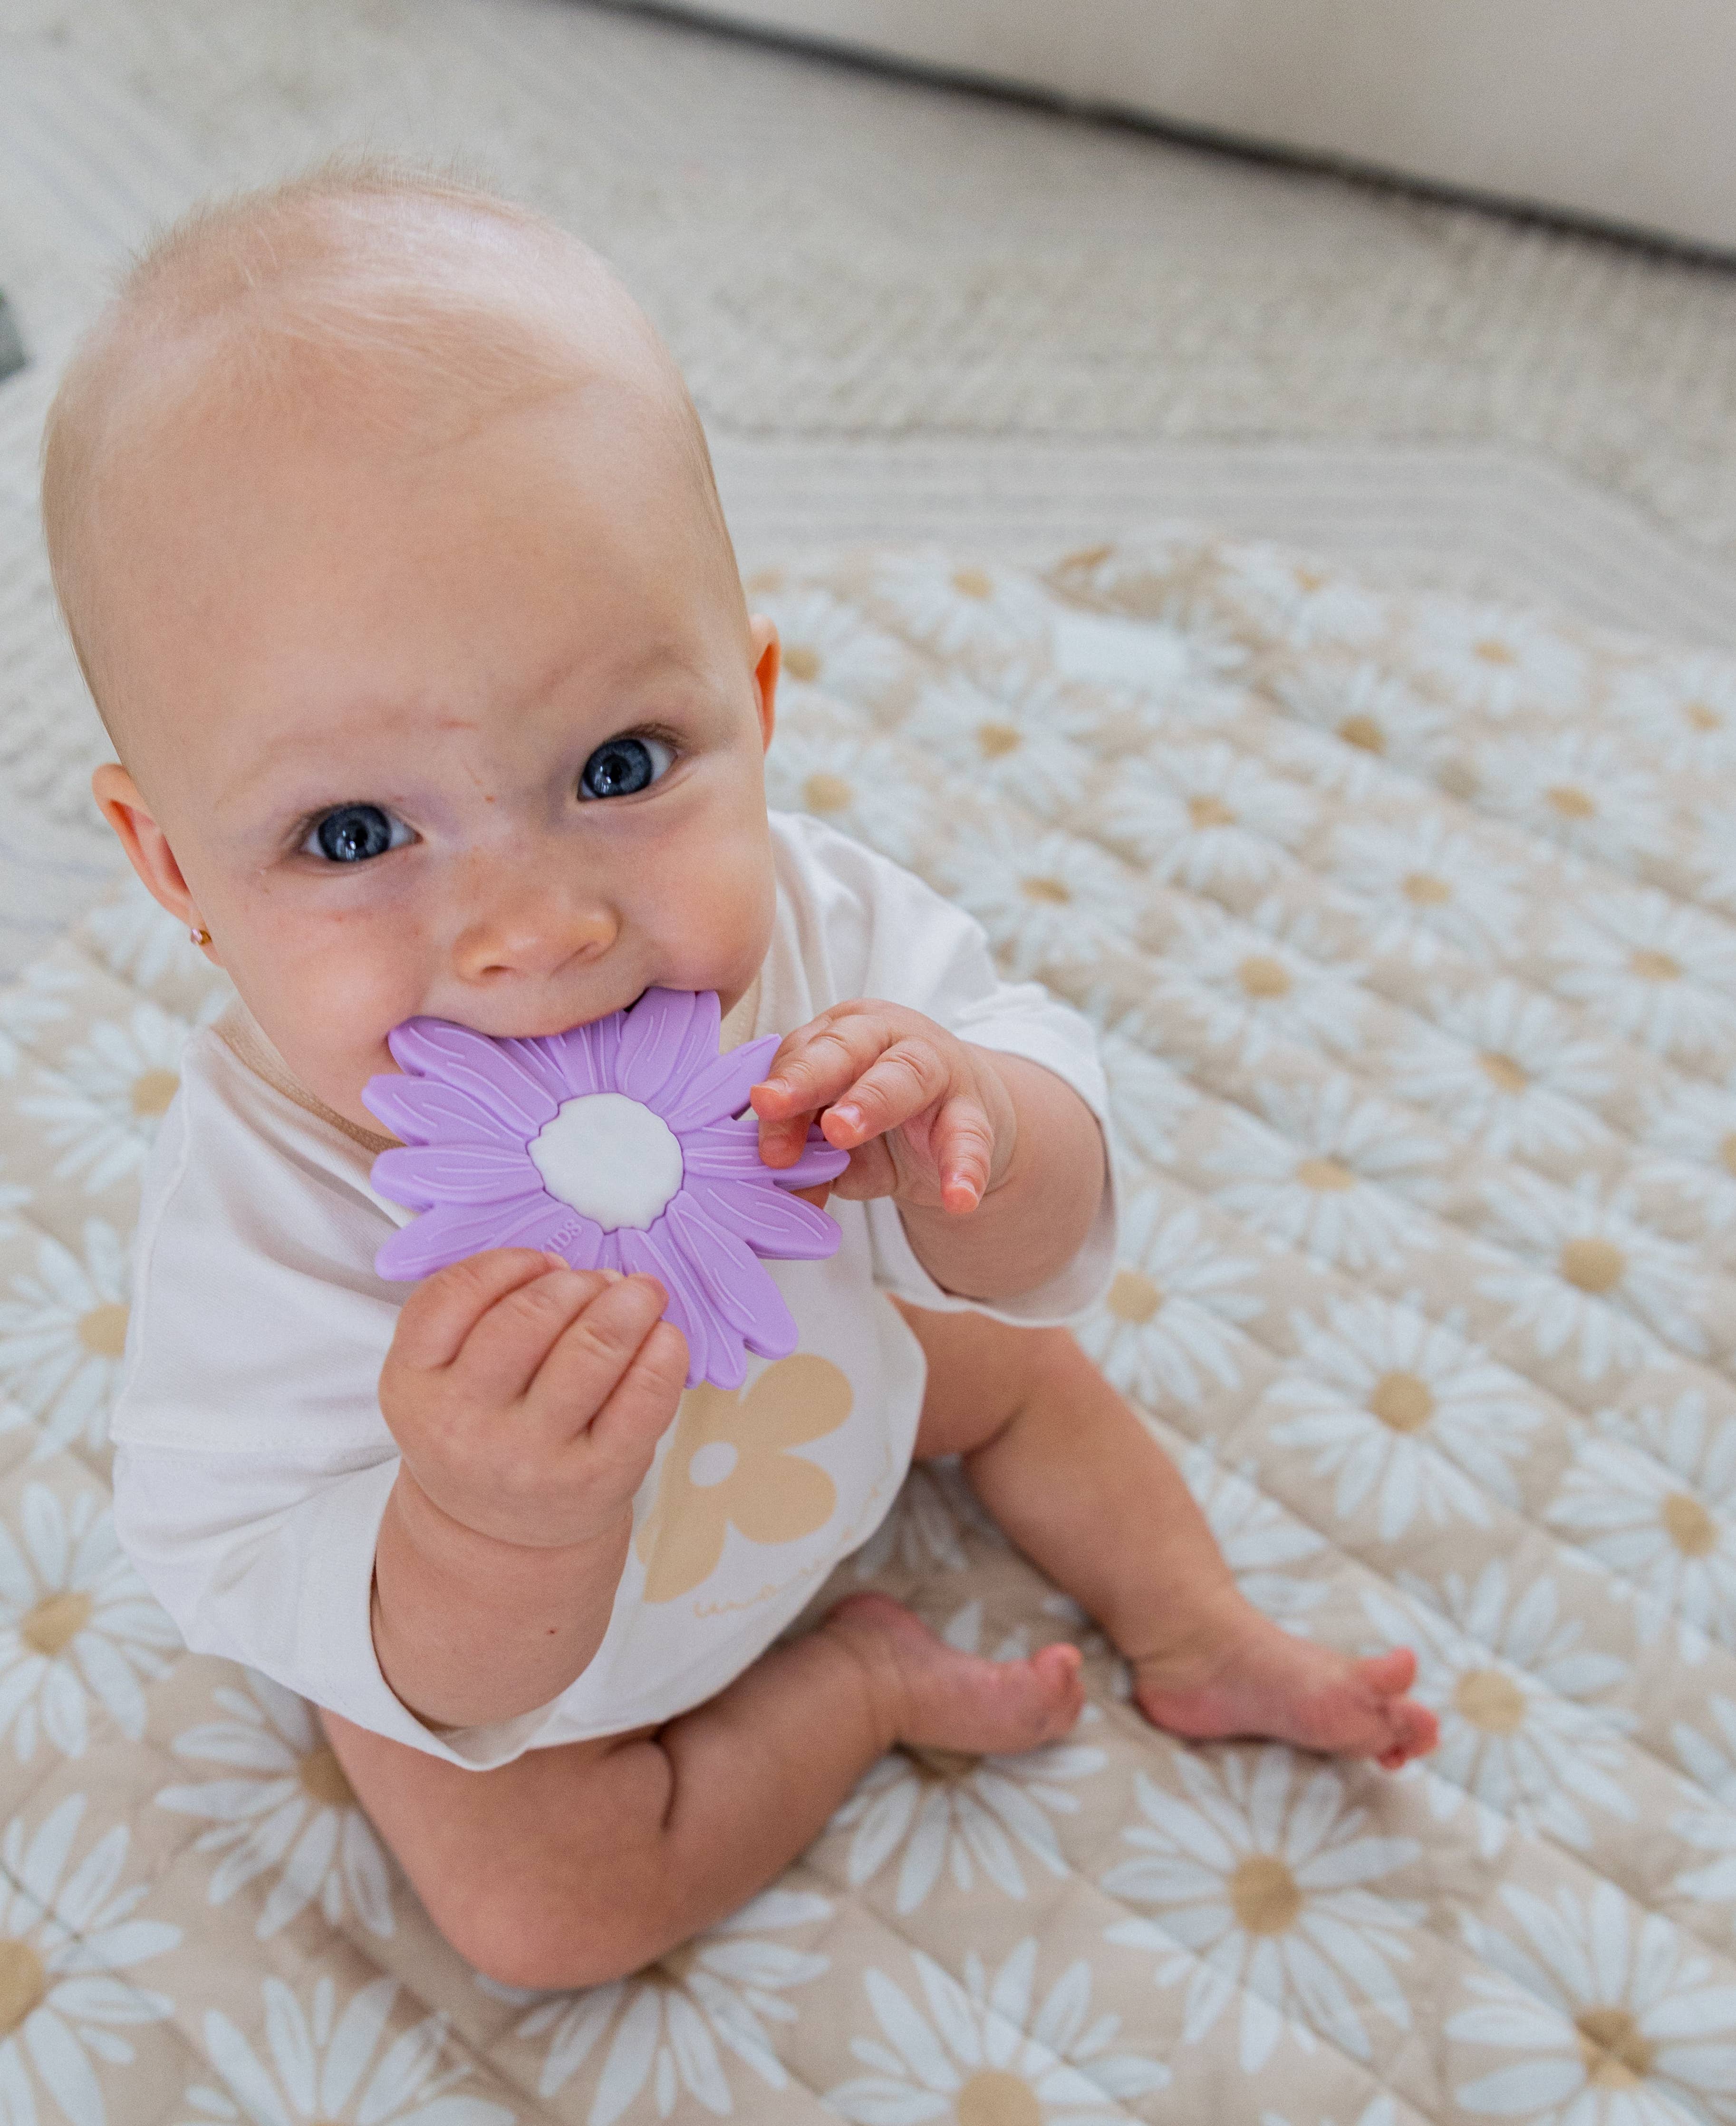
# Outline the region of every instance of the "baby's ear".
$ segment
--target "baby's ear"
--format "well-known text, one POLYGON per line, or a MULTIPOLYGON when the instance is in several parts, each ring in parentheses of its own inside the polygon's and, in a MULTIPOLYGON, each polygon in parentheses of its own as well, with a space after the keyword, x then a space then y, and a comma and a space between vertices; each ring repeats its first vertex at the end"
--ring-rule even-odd
POLYGON ((769 749, 775 725, 776 688, 781 665, 781 644, 776 624, 766 615, 754 614, 749 619, 751 650, 754 660, 754 678, 762 738, 762 749, 769 749))
POLYGON ((193 897, 167 841, 129 772, 116 762, 100 765, 92 774, 92 788, 96 802, 120 841, 137 876, 155 900, 192 932, 203 928, 193 897))

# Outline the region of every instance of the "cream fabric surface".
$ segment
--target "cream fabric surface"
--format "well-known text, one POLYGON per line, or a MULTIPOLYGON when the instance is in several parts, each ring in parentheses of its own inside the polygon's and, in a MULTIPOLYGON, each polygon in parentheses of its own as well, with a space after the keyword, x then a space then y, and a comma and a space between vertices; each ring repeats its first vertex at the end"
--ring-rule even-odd
POLYGON ((917 1473, 883 1533, 837 1583, 888 1586, 963 1645, 999 1654, 1065 1635, 1085 1647, 1090 1708, 1066 1744, 1013 1761, 897 1752, 872 1770, 811 1852, 729 1924, 617 1987, 540 1998, 484 1985, 440 1943, 358 1813, 300 1703, 225 1664, 184 1655, 112 1547, 103 1424, 123 1328, 137 1172, 188 1028, 222 1001, 182 936, 134 898, 104 907, 0 999, 0 2105, 11 2119, 421 2126, 705 2119, 1005 2126, 1209 2119, 1237 2126, 1399 2126, 1498 2119, 1625 2126, 1736 2117, 1736 872, 1729 862, 1736 664, 1441 596, 1391 596, 1271 548, 1196 543, 1079 555, 1037 576, 932 551, 818 562, 756 588, 784 628, 790 683, 771 763, 775 801, 816 811, 911 865, 980 917, 1008 975, 1039 976, 1104 1031, 1128 1191, 1120 1273, 1085 1339, 1181 1458, 1251 1597, 1296 1628, 1347 1647, 1408 1638, 1445 1737, 1435 1759, 1397 1779, 1250 1743, 1186 1749, 1143 1725, 1090 1626, 1000 1542, 946 1470, 917 1473))

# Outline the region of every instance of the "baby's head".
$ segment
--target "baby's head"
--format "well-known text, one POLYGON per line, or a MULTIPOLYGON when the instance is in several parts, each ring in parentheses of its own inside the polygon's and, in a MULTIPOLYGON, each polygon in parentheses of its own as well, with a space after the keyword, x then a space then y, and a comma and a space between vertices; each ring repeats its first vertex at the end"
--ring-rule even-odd
POLYGON ((725 1010, 749 986, 768 941, 775 896, 762 775, 779 659, 773 627, 747 614, 698 420, 671 357, 599 259, 551 224, 463 187, 373 163, 337 168, 196 216, 144 258, 79 352, 50 415, 43 506, 56 583, 81 661, 121 761, 96 773, 97 799, 155 898, 198 930, 300 1083, 355 1123, 373 1126, 358 1097, 399 1021, 423 1013, 504 1036, 550 1033, 630 1004, 648 986, 718 990, 725 1010))

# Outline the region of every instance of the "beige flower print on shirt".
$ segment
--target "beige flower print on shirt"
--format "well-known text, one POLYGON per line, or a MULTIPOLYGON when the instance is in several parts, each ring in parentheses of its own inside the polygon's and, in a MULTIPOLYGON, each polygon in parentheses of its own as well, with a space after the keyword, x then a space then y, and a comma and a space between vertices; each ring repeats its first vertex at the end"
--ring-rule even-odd
POLYGON ((643 1599, 653 1604, 673 1600, 701 1584, 719 1565, 729 1527, 753 1544, 781 1544, 814 1533, 828 1522, 837 1505, 837 1486, 824 1469, 792 1450, 837 1430, 848 1417, 854 1399, 847 1377, 836 1365, 814 1354, 800 1354, 774 1363, 744 1390, 724 1391, 705 1383, 684 1395, 652 1507, 638 1531, 634 1548, 647 1572, 643 1599))

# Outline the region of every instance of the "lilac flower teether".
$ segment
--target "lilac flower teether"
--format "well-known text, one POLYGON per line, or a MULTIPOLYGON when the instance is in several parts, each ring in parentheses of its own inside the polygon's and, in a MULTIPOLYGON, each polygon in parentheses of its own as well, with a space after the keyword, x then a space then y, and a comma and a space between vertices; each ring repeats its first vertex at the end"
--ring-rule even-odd
POLYGON ((497 1040, 441 1019, 411 1018, 392 1031, 388 1044, 403 1075, 374 1076, 361 1097, 402 1144, 375 1160, 372 1183, 384 1196, 422 1214, 384 1243, 375 1259, 381 1277, 413 1281, 484 1249, 518 1245, 557 1252, 575 1268, 651 1273, 670 1294, 666 1314, 687 1339, 690 1388, 703 1379, 731 1390, 744 1381, 747 1351, 776 1358, 794 1352, 799 1332, 781 1294, 757 1259, 821 1259, 835 1253, 841 1235, 833 1221, 787 1192, 835 1179, 848 1161, 814 1130, 795 1165, 775 1171, 762 1161, 748 1095, 780 1044, 773 1035, 719 1056, 719 1008, 716 995, 650 989, 629 1009, 554 1037, 497 1040))

